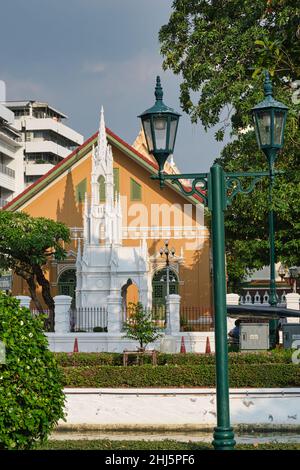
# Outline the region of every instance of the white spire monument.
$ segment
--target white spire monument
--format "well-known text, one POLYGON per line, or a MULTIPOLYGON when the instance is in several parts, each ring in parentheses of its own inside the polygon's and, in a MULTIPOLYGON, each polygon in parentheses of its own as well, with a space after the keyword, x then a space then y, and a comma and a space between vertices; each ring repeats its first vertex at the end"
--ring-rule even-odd
POLYGON ((114 185, 113 155, 111 146, 107 143, 107 139, 103 107, 101 109, 97 146, 93 148, 92 155, 91 186, 91 198, 85 197, 83 216, 84 239, 81 254, 81 246, 79 242, 76 266, 77 285, 76 292, 76 307, 101 306, 106 306, 108 297, 114 296, 120 298, 123 286, 127 286, 129 278, 136 285, 139 291, 139 299, 147 307, 151 299, 151 292, 149 292, 149 267, 147 247, 145 240, 137 247, 122 247, 122 215, 121 196, 116 191, 114 185))

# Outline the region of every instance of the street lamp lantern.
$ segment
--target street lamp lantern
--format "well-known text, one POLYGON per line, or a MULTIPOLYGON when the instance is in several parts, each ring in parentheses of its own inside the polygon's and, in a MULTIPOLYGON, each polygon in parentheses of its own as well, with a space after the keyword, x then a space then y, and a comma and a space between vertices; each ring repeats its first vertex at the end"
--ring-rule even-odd
POLYGON ((272 95, 272 82, 267 71, 265 75, 264 90, 265 98, 252 109, 252 114, 259 148, 269 157, 273 153, 275 158, 277 151, 283 147, 284 141, 284 132, 288 108, 286 105, 274 99, 272 95))
POLYGON ((179 118, 180 114, 164 104, 163 99, 163 90, 161 86, 160 77, 157 76, 156 81, 155 94, 156 102, 152 107, 143 112, 140 116, 142 123, 147 145, 149 153, 154 156, 158 164, 160 175, 163 171, 164 165, 169 155, 173 153, 176 137, 179 118))
POLYGON ((274 216, 272 197, 275 175, 274 165, 279 150, 283 147, 284 139, 284 132, 288 108, 286 105, 274 99, 272 95, 272 83, 268 71, 265 74, 264 91, 265 97, 263 101, 259 103, 252 109, 252 113, 258 146, 265 154, 268 160, 269 174, 269 213, 268 217, 269 221, 269 242, 270 248, 269 252, 270 258, 270 296, 269 301, 271 306, 277 306, 277 301, 275 271, 275 239, 274 216))

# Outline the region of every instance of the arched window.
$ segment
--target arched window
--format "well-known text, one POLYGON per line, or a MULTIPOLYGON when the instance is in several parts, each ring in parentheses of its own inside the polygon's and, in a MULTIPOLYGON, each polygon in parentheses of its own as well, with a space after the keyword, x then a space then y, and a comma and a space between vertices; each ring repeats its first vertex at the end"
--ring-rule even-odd
POLYGON ((59 295, 67 295, 72 297, 72 302, 71 306, 74 307, 75 305, 76 283, 76 273, 75 269, 68 269, 61 274, 58 280, 58 291, 59 295))
POLYGON ((98 179, 99 191, 99 201, 100 203, 104 203, 106 200, 105 180, 105 179, 103 175, 100 175, 98 179))
POLYGON ((124 320, 127 319, 131 312, 131 303, 135 304, 139 302, 139 291, 137 287, 133 282, 131 279, 128 279, 126 283, 122 286, 121 290, 122 304, 123 316, 124 320))
MULTIPOLYGON (((153 294, 152 300, 153 306, 165 305, 166 301, 165 298, 167 294, 167 272, 166 268, 158 271, 154 274, 152 282, 153 294)), ((169 294, 178 294, 178 287, 179 283, 177 274, 171 268, 169 271, 169 294)))

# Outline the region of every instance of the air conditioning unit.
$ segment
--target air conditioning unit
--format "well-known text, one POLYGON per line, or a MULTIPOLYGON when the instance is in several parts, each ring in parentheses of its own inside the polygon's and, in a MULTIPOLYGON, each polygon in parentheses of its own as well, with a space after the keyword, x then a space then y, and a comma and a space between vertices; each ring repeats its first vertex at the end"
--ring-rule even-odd
POLYGON ((288 323, 282 325, 283 335, 283 347, 286 349, 292 349, 290 348, 296 349, 300 348, 300 324, 298 323, 288 323))
POLYGON ((245 351, 252 351, 269 350, 269 323, 240 323, 240 338, 239 336, 240 343, 240 350, 245 351))

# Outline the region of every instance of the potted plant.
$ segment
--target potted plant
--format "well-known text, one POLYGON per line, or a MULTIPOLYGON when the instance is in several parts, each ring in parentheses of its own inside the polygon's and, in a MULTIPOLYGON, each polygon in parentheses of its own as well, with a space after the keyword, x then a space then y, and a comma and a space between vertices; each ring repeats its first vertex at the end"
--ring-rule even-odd
POLYGON ((158 339, 162 334, 155 325, 151 318, 151 314, 146 310, 140 302, 136 303, 129 303, 129 309, 131 313, 130 317, 124 322, 123 328, 125 333, 124 337, 135 340, 139 342, 139 346, 138 350, 141 352, 145 351, 147 344, 151 343, 158 339))

